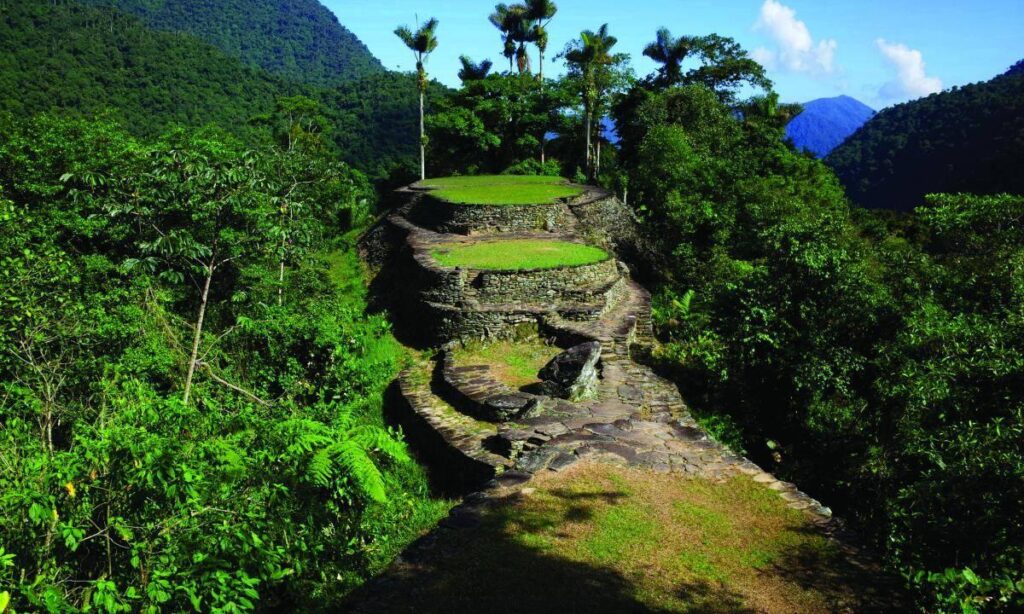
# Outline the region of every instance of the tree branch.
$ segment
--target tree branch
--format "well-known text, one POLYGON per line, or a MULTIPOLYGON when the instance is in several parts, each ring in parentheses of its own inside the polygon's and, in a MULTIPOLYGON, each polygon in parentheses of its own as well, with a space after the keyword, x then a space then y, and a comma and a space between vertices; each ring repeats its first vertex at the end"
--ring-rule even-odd
POLYGON ((271 407, 271 403, 262 399, 251 392, 244 389, 222 378, 215 374, 210 364, 205 362, 200 361, 198 365, 205 369, 211 379, 216 382, 230 389, 263 406, 271 407))

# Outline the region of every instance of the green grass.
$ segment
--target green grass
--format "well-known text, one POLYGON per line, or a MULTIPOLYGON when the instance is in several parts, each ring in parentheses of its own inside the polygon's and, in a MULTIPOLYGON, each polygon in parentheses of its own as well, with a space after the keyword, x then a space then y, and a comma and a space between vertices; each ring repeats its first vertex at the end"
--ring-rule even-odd
POLYGON ((511 175, 474 175, 472 176, 455 176, 440 178, 429 178, 418 183, 423 187, 436 188, 476 187, 490 185, 514 185, 518 186, 529 185, 559 185, 568 183, 565 178, 553 176, 511 175))
POLYGON ((590 264, 605 261, 609 257, 605 251, 595 247, 572 242, 538 239, 483 240, 473 243, 453 243, 441 245, 435 248, 431 255, 441 264, 450 267, 461 267, 474 269, 503 270, 546 269, 590 264))
POLYGON ((443 550, 452 554, 416 568, 408 577, 409 586, 393 586, 387 611, 464 612, 692 612, 696 613, 878 611, 891 604, 891 596, 879 593, 878 576, 847 561, 840 549, 800 512, 790 509, 778 494, 744 476, 716 482, 582 461, 565 472, 537 474, 522 494, 507 497, 488 512, 479 528, 456 532, 443 550))
POLYGON ((563 350, 556 346, 548 344, 538 337, 534 337, 516 341, 497 341, 486 343, 475 342, 453 350, 453 358, 457 366, 489 365, 493 376, 499 381, 513 388, 522 388, 539 382, 538 371, 563 350))
POLYGON ((527 205, 552 203, 558 199, 572 197, 581 194, 583 189, 568 184, 566 180, 560 177, 500 175, 498 176, 473 176, 430 179, 420 182, 421 186, 433 188, 432 195, 444 201, 459 204, 492 205, 527 205))

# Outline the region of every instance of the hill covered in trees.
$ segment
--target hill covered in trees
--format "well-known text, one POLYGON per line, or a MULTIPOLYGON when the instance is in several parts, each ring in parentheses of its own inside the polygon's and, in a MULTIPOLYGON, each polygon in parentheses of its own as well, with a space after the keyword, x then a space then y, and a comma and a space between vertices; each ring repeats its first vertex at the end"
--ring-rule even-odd
POLYGON ((143 23, 154 29, 191 34, 216 46, 227 55, 241 59, 245 63, 291 80, 319 85, 336 85, 368 74, 384 72, 383 67, 362 42, 339 22, 334 14, 316 0, 136 0, 81 0, 89 4, 114 8, 138 16, 143 23))
POLYGON ((787 124, 786 135, 797 148, 809 151, 820 157, 824 157, 849 137, 875 114, 874 110, 854 98, 847 96, 817 99, 803 104, 803 111, 787 124))
POLYGON ((827 162, 836 172, 852 200, 862 206, 907 211, 923 203, 924 194, 941 192, 967 192, 979 194, 1024 193, 1024 75, 1018 63, 1012 70, 989 81, 969 85, 883 110, 854 135, 829 155, 827 162))
POLYGON ((297 83, 250 66, 191 35, 154 30, 132 15, 108 8, 88 6, 74 2, 55 5, 45 0, 29 0, 8 5, 0 12, 0 111, 22 116, 48 111, 60 111, 86 117, 109 113, 137 136, 153 137, 173 125, 193 126, 216 125, 254 145, 266 134, 254 120, 271 112, 279 98, 302 94, 326 104, 322 110, 328 125, 327 138, 342 159, 379 178, 411 157, 416 147, 415 129, 416 85, 414 76, 372 70, 332 88, 297 83))
POLYGON ((154 31, 135 18, 110 9, 99 9, 73 4, 54 6, 50 2, 32 0, 7 6, 0 14, 0 109, 21 117, 49 110, 66 110, 86 117, 110 111, 136 134, 152 137, 172 124, 192 125, 217 124, 241 136, 252 131, 248 119, 269 110, 277 96, 299 93, 300 88, 251 67, 190 36, 154 31))

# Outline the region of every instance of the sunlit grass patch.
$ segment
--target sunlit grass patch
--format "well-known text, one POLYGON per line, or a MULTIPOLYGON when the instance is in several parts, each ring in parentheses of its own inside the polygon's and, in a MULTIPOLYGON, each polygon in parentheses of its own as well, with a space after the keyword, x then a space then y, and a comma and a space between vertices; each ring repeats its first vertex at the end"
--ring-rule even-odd
POLYGON ((436 246, 431 255, 443 266, 491 270, 511 270, 544 269, 592 264, 605 260, 609 257, 606 251, 599 248, 583 244, 563 241, 540 239, 481 240, 473 243, 453 243, 436 246))
POLYGON ((453 176, 441 178, 429 178, 418 183, 423 187, 440 188, 477 187, 488 185, 563 185, 569 183, 565 178, 554 176, 520 175, 469 175, 465 176, 453 176))
POLYGON ((474 342, 453 350, 453 358, 457 366, 489 365, 492 373, 497 380, 513 388, 522 388, 539 382, 538 371, 563 350, 536 337, 515 341, 474 342))
POLYGON ((572 197, 581 193, 582 189, 576 186, 569 185, 565 179, 558 177, 499 175, 497 176, 477 176, 453 177, 430 179, 420 182, 420 186, 433 188, 432 195, 442 200, 458 204, 497 205, 527 205, 552 203, 559 199, 572 197))

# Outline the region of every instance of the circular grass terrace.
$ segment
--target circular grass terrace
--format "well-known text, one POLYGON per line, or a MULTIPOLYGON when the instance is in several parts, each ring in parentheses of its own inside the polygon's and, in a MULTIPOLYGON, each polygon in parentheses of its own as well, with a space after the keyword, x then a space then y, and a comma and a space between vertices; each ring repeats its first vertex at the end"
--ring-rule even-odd
POLYGON ((610 254, 599 248, 574 242, 542 239, 508 239, 460 243, 440 244, 434 248, 431 254, 435 260, 444 266, 483 270, 496 270, 503 271, 549 269, 579 266, 598 263, 608 259, 610 254))
POLYGON ((429 179, 419 182, 418 186, 431 189, 432 196, 448 203, 470 205, 499 205, 514 206, 551 204, 561 199, 577 196, 584 191, 581 187, 570 184, 562 177, 536 176, 497 175, 495 176, 463 176, 429 179))

